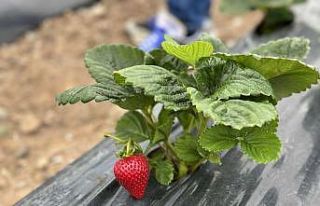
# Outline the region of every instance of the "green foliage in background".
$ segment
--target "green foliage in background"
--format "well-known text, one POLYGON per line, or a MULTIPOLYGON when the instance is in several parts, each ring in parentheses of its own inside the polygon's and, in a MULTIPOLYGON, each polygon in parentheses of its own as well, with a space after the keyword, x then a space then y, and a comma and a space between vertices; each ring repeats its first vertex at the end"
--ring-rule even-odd
POLYGON ((307 0, 221 0, 220 6, 220 10, 225 13, 233 15, 241 14, 257 9, 264 10, 282 8, 286 8, 294 4, 298 3, 302 3, 306 1, 307 0))

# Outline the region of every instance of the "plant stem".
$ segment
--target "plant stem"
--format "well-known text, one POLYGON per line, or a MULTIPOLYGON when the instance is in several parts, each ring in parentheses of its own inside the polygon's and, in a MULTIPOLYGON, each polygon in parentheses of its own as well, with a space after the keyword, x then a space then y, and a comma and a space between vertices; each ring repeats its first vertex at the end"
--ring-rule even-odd
POLYGON ((198 136, 200 136, 202 134, 207 127, 208 118, 204 117, 203 114, 199 114, 198 119, 199 117, 199 121, 198 136))
POLYGON ((130 152, 131 142, 131 138, 130 138, 126 146, 126 155, 129 156, 130 156, 130 152))
POLYGON ((187 130, 183 132, 186 134, 191 133, 192 128, 193 130, 194 122, 195 118, 193 117, 188 126, 186 129, 187 130))
POLYGON ((168 160, 172 160, 170 161, 174 162, 174 159, 173 161, 172 156, 170 156, 167 149, 163 144, 159 144, 161 149, 162 149, 164 153, 168 160))
POLYGON ((194 172, 197 168, 203 164, 203 161, 206 159, 201 159, 201 160, 194 164, 191 168, 191 172, 194 172))
POLYGON ((142 110, 143 113, 147 122, 152 128, 153 129, 155 129, 154 121, 152 117, 152 114, 149 112, 145 110, 142 110))
POLYGON ((172 152, 172 154, 175 158, 176 159, 178 160, 178 157, 176 152, 175 151, 175 150, 171 144, 168 140, 168 138, 165 142, 164 140, 164 143, 170 152, 171 154, 172 152))
MULTIPOLYGON (((161 141, 165 144, 160 144, 160 146, 164 151, 167 158, 168 159, 174 163, 179 169, 179 159, 176 152, 175 151, 174 147, 171 144, 168 139, 168 137, 165 137, 165 140, 161 141)), ((148 123, 152 128, 152 129, 156 130, 156 124, 154 119, 152 115, 152 108, 149 107, 149 108, 142 110, 143 114, 144 114, 145 118, 148 123)), ((150 142, 145 152, 147 152, 150 148, 150 142)))
POLYGON ((173 150, 169 149, 171 147, 167 145, 165 141, 164 140, 164 144, 160 144, 160 146, 163 150, 166 157, 166 158, 174 164, 176 169, 180 168, 179 167, 179 160, 176 155, 174 155, 175 152, 173 150))
POLYGON ((117 137, 107 133, 106 134, 105 132, 104 137, 109 138, 109 137, 121 143, 125 143, 127 141, 122 139, 121 139, 117 137))

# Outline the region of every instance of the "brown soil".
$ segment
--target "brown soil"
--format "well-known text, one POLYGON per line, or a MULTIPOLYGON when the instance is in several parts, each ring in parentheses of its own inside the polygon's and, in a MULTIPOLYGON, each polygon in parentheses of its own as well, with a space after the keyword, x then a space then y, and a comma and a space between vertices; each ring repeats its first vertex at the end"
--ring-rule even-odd
MULTIPOLYGON (((93 103, 59 107, 54 103, 54 95, 72 86, 92 82, 83 65, 83 56, 86 49, 102 43, 119 42, 129 42, 124 30, 124 24, 129 18, 146 19, 156 11, 162 1, 136 0, 107 0, 91 7, 71 12, 67 12, 61 16, 46 20, 37 30, 28 33, 15 42, 0 47, 0 195, 0 206, 12 204, 30 192, 35 188, 100 141, 104 131, 112 132, 116 121, 124 111, 114 105, 107 103, 97 104, 93 103)), ((216 33, 225 40, 231 44, 253 28, 253 26, 261 17, 261 13, 255 13, 242 17, 232 18, 214 14, 216 33)))

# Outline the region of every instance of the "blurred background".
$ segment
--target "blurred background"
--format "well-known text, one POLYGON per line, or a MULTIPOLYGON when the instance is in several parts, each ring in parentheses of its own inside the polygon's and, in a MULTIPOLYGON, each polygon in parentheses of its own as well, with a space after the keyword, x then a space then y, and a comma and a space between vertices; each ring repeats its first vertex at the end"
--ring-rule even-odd
MULTIPOLYGON (((128 33, 128 23, 135 21, 140 22, 146 21, 165 6, 166 0, 103 0, 99 1, 89 0, 0 0, 0 206, 11 205, 26 195, 46 180, 101 141, 105 131, 112 132, 117 120, 124 111, 117 106, 107 103, 101 103, 77 104, 72 106, 58 107, 55 103, 54 98, 57 93, 76 85, 86 84, 92 81, 85 68, 83 58, 86 49, 105 43, 125 43, 134 44, 135 40, 128 33)), ((260 9, 235 16, 221 13, 219 9, 220 0, 215 0, 211 7, 211 33, 220 38, 230 47, 234 46, 240 40, 252 32, 261 21, 265 14, 260 9)))

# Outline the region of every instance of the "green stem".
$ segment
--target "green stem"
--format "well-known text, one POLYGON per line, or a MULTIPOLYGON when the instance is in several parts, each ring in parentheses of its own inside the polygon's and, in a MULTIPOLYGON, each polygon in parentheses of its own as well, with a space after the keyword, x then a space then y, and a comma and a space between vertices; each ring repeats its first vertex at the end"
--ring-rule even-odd
POLYGON ((164 145, 160 144, 159 144, 161 149, 162 149, 167 159, 173 162, 175 161, 173 159, 172 156, 170 156, 167 149, 164 145))
POLYGON ((191 168, 191 172, 194 172, 197 168, 203 164, 203 161, 206 159, 201 159, 201 160, 194 164, 191 168))
POLYGON ((152 114, 145 110, 142 110, 143 113, 147 122, 152 128, 153 129, 155 130, 154 119, 153 121, 152 114))
POLYGON ((119 138, 108 133, 106 133, 105 132, 104 137, 109 138, 109 137, 119 142, 120 143, 124 143, 128 141, 119 138))
POLYGON ((193 129, 194 123, 195 118, 193 117, 188 126, 185 132, 186 134, 191 133, 192 129, 193 129))
POLYGON ((198 135, 199 136, 202 134, 207 127, 208 118, 204 117, 203 114, 201 114, 197 117, 199 118, 199 122, 198 135))
POLYGON ((169 143, 168 139, 164 141, 164 143, 166 147, 175 158, 176 159, 178 160, 178 157, 176 152, 174 148, 170 142, 169 143))
POLYGON ((126 155, 128 156, 132 155, 130 154, 131 152, 130 153, 131 145, 131 138, 130 138, 126 146, 126 155))
MULTIPOLYGON (((164 150, 166 157, 174 163, 177 167, 178 168, 179 159, 176 153, 174 148, 170 143, 168 140, 168 137, 166 137, 164 141, 163 140, 164 145, 160 144, 160 147, 164 150)), ((152 128, 152 129, 156 130, 155 120, 154 119, 152 115, 152 108, 149 107, 149 108, 142 110, 143 113, 147 122, 152 128)), ((147 152, 151 146, 150 147, 150 142, 145 152, 147 152)))

